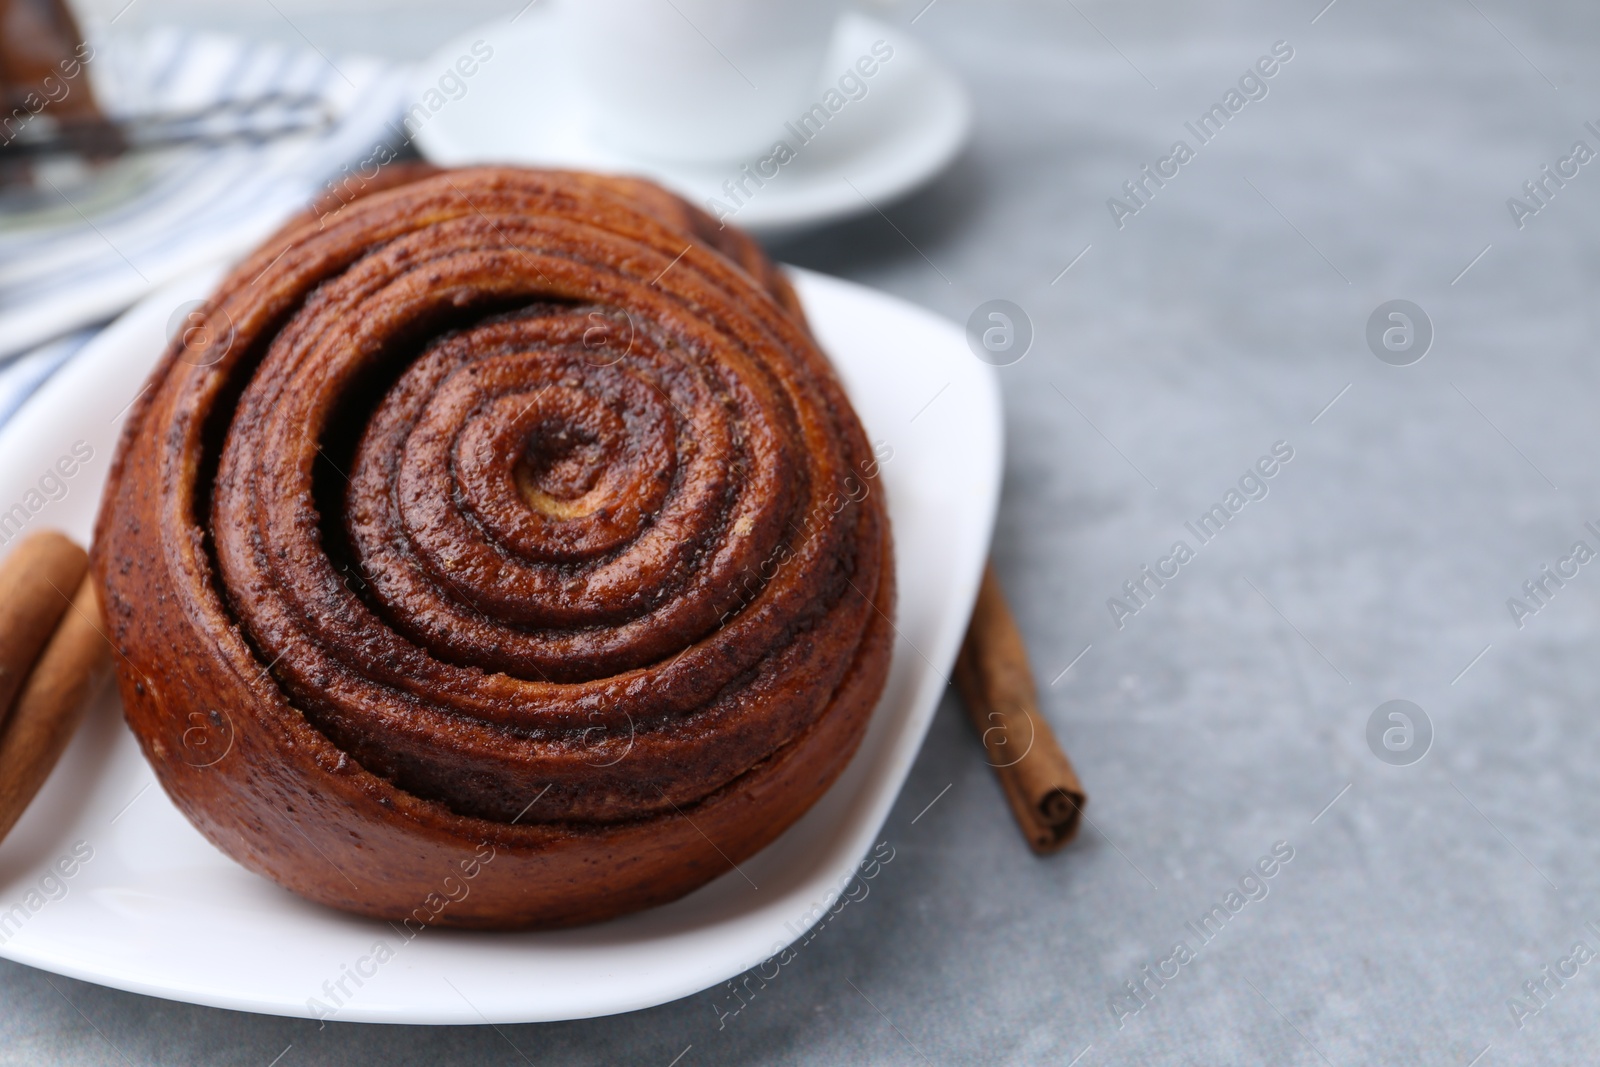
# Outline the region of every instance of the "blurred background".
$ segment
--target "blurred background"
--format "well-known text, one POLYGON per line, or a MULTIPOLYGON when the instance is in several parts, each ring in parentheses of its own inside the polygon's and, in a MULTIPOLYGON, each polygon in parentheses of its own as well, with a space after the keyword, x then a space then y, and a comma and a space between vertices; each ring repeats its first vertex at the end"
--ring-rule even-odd
MULTIPOLYGON (((971 140, 951 166, 910 196, 767 241, 776 257, 901 295, 960 324, 993 298, 1019 305, 1035 336, 1027 357, 1002 368, 1009 451, 994 557, 1028 639, 1048 714, 1093 797, 1081 841, 1048 860, 1027 852, 954 695, 947 697, 885 833, 898 858, 775 985, 720 1028, 715 991, 619 1018, 535 1026, 392 1028, 247 1016, 143 998, 0 962, 0 1063, 693 1063, 1498 1064, 1581 1063, 1594 1045, 1600 982, 1592 964, 1554 982, 1579 941, 1600 949, 1600 854, 1589 831, 1600 814, 1600 579, 1584 571, 1528 618, 1510 607, 1599 518, 1600 164, 1528 191, 1582 142, 1600 151, 1600 7, 1577 0, 1114 2, 1110 0, 916 0, 866 9, 925 46, 965 84, 974 106, 971 140), (1111 602, 1280 443, 1294 458, 1166 588, 1122 614, 1111 602), (1177 978, 1127 993, 1280 842, 1294 857, 1177 978), (1280 41, 1293 50, 1269 84, 1164 183, 1128 192, 1198 120, 1280 41), (1395 699, 1430 740, 1398 755, 1371 723, 1395 699), (1382 340, 1397 300, 1425 343, 1382 340)), ((91 35, 177 25, 388 61, 416 61, 475 25, 518 17, 522 3, 81 0, 73 5, 91 35)))
POLYGON ((441 41, 480 24, 516 15, 523 4, 470 0, 444 5, 416 0, 336 0, 330 4, 301 0, 231 0, 226 4, 209 3, 204 0, 136 0, 131 6, 124 0, 75 1, 70 5, 88 31, 115 23, 135 29, 174 25, 238 32, 291 45, 304 45, 308 37, 319 46, 334 51, 362 51, 404 60, 419 60, 432 53, 441 41))

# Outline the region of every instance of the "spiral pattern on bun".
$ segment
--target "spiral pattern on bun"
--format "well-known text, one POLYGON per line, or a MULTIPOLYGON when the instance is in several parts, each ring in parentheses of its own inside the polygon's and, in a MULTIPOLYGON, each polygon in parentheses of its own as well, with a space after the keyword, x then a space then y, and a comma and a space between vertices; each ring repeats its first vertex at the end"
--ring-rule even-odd
POLYGON ((294 222, 225 280, 197 328, 178 337, 130 417, 101 510, 95 552, 130 721, 170 795, 207 836, 243 863, 313 900, 386 918, 471 926, 548 926, 592 921, 673 898, 728 870, 799 818, 846 764, 887 675, 893 594, 889 531, 872 448, 786 283, 749 240, 647 182, 489 167, 407 174, 398 184, 294 222), (470 892, 418 911, 446 874, 462 882, 470 892))

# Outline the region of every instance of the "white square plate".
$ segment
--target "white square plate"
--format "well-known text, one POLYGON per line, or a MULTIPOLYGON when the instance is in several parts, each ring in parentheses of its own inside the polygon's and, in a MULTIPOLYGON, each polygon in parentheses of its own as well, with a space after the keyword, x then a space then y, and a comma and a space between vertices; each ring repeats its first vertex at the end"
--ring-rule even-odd
MULTIPOLYGON (((314 1016, 311 998, 329 1001, 324 986, 355 968, 374 970, 331 1017, 346 1021, 452 1024, 528 1022, 590 1017, 651 1007, 705 989, 756 965, 804 932, 872 846, 922 742, 963 635, 988 547, 1002 472, 1002 423, 996 375, 969 352, 962 329, 899 300, 824 275, 792 271, 814 331, 836 364, 871 438, 894 449, 882 468, 895 538, 899 584, 898 633, 890 679, 861 748, 833 788, 796 825, 742 867, 749 880, 731 872, 677 902, 596 926, 551 933, 489 934, 430 929, 406 943, 389 924, 356 918, 307 903, 238 866, 207 843, 169 803, 122 721, 115 693, 104 694, 32 808, 0 849, 0 956, 84 980, 169 999, 286 1016, 314 1016), (51 872, 75 848, 92 856, 64 880, 51 872), (379 966, 371 962, 378 941, 394 954, 379 966)), ((33 505, 24 532, 53 527, 86 540, 123 417, 163 348, 170 316, 183 302, 208 296, 220 273, 210 271, 166 288, 127 313, 45 386, 0 434, 0 511, 33 505), (65 484, 45 475, 76 445, 94 454, 65 484)))

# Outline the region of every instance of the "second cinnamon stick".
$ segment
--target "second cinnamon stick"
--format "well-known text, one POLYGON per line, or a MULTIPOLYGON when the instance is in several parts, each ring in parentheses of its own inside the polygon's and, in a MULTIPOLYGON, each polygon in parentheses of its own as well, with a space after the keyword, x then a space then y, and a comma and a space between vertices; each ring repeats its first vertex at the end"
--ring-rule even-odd
POLYGON ((25 682, 8 719, 0 729, 0 840, 4 839, 44 783, 80 723, 88 700, 109 675, 111 648, 101 631, 100 607, 92 576, 83 577, 71 602, 25 682))
POLYGON ((955 680, 1018 823, 1034 851, 1042 854, 1058 850, 1075 836, 1087 798, 1077 774, 1038 707, 1036 688, 1022 635, 1007 604, 992 564, 987 563, 967 634, 956 663, 955 680))
POLYGON ((29 536, 0 563, 0 724, 4 719, 31 668, 67 609, 69 601, 87 570, 88 562, 84 549, 56 531, 46 531, 29 536))

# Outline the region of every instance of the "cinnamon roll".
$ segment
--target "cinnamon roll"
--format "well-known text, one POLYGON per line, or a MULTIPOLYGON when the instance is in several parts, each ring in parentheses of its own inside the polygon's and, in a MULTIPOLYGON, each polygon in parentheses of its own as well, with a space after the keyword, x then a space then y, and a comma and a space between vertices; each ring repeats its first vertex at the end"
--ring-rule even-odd
POLYGON ((784 278, 748 238, 647 182, 568 173, 484 168, 407 174, 407 181, 322 207, 291 224, 233 272, 165 355, 129 416, 99 514, 93 552, 128 721, 170 797, 205 836, 241 864, 316 902, 390 920, 481 928, 549 927, 597 921, 676 898, 735 867, 801 817, 843 769, 863 734, 889 667, 894 592, 890 533, 873 449, 784 278))

